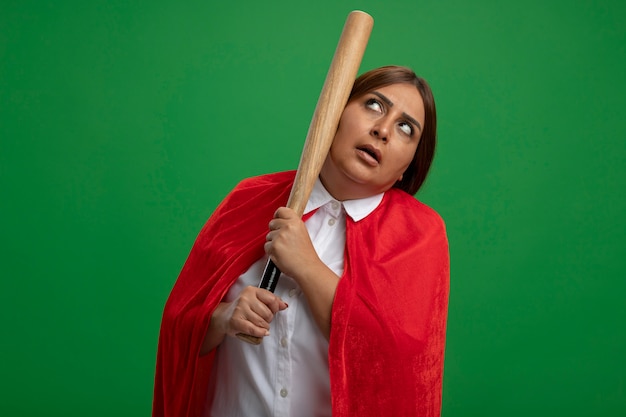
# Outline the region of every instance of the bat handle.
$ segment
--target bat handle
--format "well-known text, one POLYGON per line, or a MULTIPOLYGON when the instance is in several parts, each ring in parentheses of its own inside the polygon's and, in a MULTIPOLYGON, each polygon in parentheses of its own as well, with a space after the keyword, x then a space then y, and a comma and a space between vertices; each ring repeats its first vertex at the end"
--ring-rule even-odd
MULTIPOLYGON (((268 259, 261 280, 259 284, 259 288, 265 289, 271 292, 274 292, 278 282, 278 277, 280 276, 281 272, 271 259, 268 259)), ((242 333, 235 334, 239 339, 252 344, 259 345, 263 339, 260 337, 253 336, 242 333)))
POLYGON ((278 281, 281 272, 271 259, 268 259, 261 280, 259 284, 259 288, 265 289, 271 292, 275 291, 278 281))

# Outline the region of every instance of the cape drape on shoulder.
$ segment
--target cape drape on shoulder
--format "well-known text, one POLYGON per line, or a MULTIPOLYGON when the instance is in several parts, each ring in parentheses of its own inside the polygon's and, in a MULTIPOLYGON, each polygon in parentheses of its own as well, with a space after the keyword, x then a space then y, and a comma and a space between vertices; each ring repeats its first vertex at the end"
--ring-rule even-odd
MULTIPOLYGON (((440 416, 449 282, 449 265, 448 246, 443 221, 434 211, 403 191, 392 189, 386 192, 381 203, 369 216, 357 222, 346 219, 346 245, 344 273, 339 282, 333 304, 329 352, 332 410, 334 417, 363 416, 440 416)), ((245 179, 221 203, 202 229, 165 305, 158 348, 153 407, 153 417, 200 417, 205 406, 208 382, 215 352, 198 356, 211 314, 230 287, 250 266, 264 255, 263 248, 269 222, 277 208, 286 204, 295 174, 291 171, 245 179)))

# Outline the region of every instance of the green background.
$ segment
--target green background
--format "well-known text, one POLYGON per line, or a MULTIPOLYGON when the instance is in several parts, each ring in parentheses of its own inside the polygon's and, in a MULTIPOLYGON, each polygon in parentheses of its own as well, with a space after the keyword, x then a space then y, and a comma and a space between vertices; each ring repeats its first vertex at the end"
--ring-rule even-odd
POLYGON ((199 229, 225 194, 243 177, 295 168, 317 98, 345 18, 353 8, 371 13, 376 22, 361 70, 388 64, 409 65, 430 81, 437 101, 440 128, 438 153, 430 178, 418 197, 441 213, 448 225, 452 270, 444 391, 443 416, 626 416, 626 255, 625 251, 626 127, 626 3, 620 0, 432 1, 161 1, 1 1, 0 6, 0 326, 0 416, 147 416, 150 412, 156 347, 162 307, 199 229))

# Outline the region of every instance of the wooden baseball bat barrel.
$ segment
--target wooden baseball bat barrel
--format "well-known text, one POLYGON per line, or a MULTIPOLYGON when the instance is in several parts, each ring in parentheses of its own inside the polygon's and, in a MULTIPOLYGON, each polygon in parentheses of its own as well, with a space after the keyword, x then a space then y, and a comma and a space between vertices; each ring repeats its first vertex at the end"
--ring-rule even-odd
MULTIPOLYGON (((313 187, 326 158, 337 130, 340 118, 346 105, 363 57, 373 25, 373 18, 367 13, 360 11, 352 11, 348 16, 345 23, 311 121, 304 145, 294 182, 288 199, 287 206, 295 211, 301 217, 313 187)), ((280 272, 270 259, 266 266, 259 287, 272 291, 275 289, 280 272)), ((262 338, 238 333, 239 338, 253 344, 261 343, 262 338)))
POLYGON ((373 25, 373 18, 366 13, 359 11, 353 11, 348 16, 345 24, 313 115, 304 145, 296 176, 291 191, 287 206, 295 211, 301 217, 305 207, 317 177, 318 177, 335 135, 342 112, 346 105, 361 63, 373 25))

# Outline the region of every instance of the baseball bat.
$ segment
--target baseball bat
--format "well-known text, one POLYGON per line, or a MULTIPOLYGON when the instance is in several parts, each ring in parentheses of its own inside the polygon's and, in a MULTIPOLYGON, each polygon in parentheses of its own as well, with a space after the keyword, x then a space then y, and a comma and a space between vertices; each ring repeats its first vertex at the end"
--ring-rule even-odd
MULTIPOLYGON (((373 25, 373 18, 367 13, 360 11, 352 11, 347 17, 316 106, 305 141, 297 171, 287 204, 289 208, 293 209, 298 215, 302 216, 311 191, 324 163, 337 130, 340 118, 346 105, 365 51, 373 25)), ((272 261, 268 259, 259 287, 274 292, 281 272, 272 261)), ((260 344, 262 339, 257 337, 239 333, 239 338, 253 344, 260 344)))

